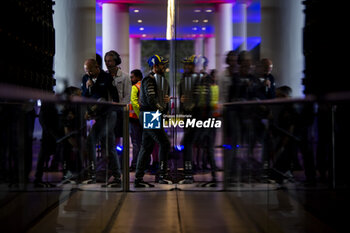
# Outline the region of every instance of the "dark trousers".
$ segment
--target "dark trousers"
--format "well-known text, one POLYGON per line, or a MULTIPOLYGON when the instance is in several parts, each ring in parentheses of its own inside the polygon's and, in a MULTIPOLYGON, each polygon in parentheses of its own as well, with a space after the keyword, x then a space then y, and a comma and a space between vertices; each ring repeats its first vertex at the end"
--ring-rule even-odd
POLYGON ((215 179, 216 164, 214 152, 215 141, 215 137, 216 133, 215 128, 200 128, 202 129, 198 129, 197 137, 197 143, 203 150, 203 155, 202 162, 203 160, 203 165, 208 161, 210 165, 212 177, 214 177, 215 179))
POLYGON ((111 170, 114 177, 119 179, 121 175, 120 167, 120 163, 116 153, 115 138, 114 130, 117 119, 117 114, 114 110, 110 112, 100 116, 96 121, 91 130, 87 138, 87 144, 88 156, 89 160, 96 164, 96 145, 98 141, 101 141, 101 146, 105 149, 107 156, 109 160, 109 166, 111 170))
MULTIPOLYGON (((141 148, 138 155, 137 165, 136 170, 136 175, 135 173, 136 178, 140 179, 144 176, 145 170, 147 166, 147 163, 152 152, 154 147, 155 143, 159 143, 159 154, 160 162, 167 163, 169 151, 170 151, 170 142, 166 133, 163 128, 159 129, 143 129, 142 135, 142 139, 141 148)), ((140 122, 143 126, 143 112, 140 112, 140 122)), ((167 171, 161 170, 161 173, 167 171)), ((165 165, 164 169, 167 169, 165 165)))
POLYGON ((42 179, 44 171, 44 166, 46 161, 48 161, 50 156, 53 155, 58 156, 60 152, 59 150, 62 148, 61 146, 56 144, 56 140, 50 133, 45 130, 44 129, 42 135, 41 144, 40 151, 39 151, 37 163, 35 177, 38 181, 42 179))
POLYGON ((131 166, 136 167, 137 160, 139 152, 141 147, 142 139, 142 127, 139 121, 139 119, 134 118, 130 118, 129 121, 129 125, 130 135, 132 143, 133 151, 132 163, 131 166))
POLYGON ((183 143, 184 147, 184 161, 191 161, 192 163, 193 157, 193 145, 197 137, 199 130, 195 128, 185 128, 184 131, 184 135, 182 143, 183 143))

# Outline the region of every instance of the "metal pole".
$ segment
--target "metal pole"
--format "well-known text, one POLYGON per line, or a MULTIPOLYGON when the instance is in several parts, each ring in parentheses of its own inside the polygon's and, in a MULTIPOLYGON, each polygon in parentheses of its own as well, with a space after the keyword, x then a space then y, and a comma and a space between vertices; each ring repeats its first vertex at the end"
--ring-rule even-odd
MULTIPOLYGON (((224 191, 227 190, 228 186, 228 178, 229 174, 227 174, 229 170, 228 167, 228 155, 227 149, 226 151, 224 147, 222 150, 223 150, 223 189, 224 191)), ((224 120, 227 119, 227 111, 228 113, 227 107, 223 106, 223 113, 222 117, 223 127, 221 128, 222 132, 222 143, 224 144, 228 144, 226 143, 228 136, 229 135, 226 135, 227 130, 225 130, 227 126, 227 122, 224 120)))
POLYGON ((127 192, 130 191, 130 186, 129 167, 129 106, 128 104, 124 107, 123 108, 123 140, 123 192, 127 192))

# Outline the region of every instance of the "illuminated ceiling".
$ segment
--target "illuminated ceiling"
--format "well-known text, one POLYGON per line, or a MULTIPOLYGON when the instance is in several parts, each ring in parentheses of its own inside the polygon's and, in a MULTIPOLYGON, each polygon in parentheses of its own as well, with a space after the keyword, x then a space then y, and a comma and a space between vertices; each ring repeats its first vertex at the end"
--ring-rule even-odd
MULTIPOLYGON (((166 37, 167 15, 167 0, 97 0, 96 9, 97 35, 97 46, 99 46, 102 34, 102 3, 113 2, 129 4, 130 20, 129 19, 130 29, 130 37, 134 38, 164 40, 166 37)), ((240 0, 227 1, 223 0, 182 0, 177 1, 176 20, 176 39, 192 39, 200 37, 213 37, 215 33, 214 21, 215 7, 217 3, 229 2, 234 3, 240 0)), ((249 0, 247 11, 248 31, 248 48, 253 46, 260 42, 260 23, 261 19, 260 12, 260 0, 249 0)), ((240 23, 240 18, 234 4, 233 11, 233 17, 231 22, 234 28, 234 35, 235 33, 235 24, 240 23)), ((234 47, 239 46, 241 38, 233 35, 234 47)))

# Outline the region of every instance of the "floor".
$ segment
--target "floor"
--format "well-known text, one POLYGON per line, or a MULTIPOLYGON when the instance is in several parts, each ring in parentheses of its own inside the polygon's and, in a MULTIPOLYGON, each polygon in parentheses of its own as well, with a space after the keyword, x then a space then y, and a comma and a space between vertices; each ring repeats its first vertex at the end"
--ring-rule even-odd
MULTIPOLYGON (((152 233, 157 232, 166 233, 189 233, 264 232, 268 233, 281 232, 307 232, 347 232, 348 215, 342 213, 346 213, 350 210, 349 190, 332 190, 326 185, 319 183, 313 187, 305 187, 300 182, 286 183, 283 189, 274 183, 251 182, 239 183, 230 186, 224 191, 223 182, 223 172, 217 172, 219 182, 216 188, 202 188, 201 184, 211 179, 210 172, 197 172, 194 178, 196 182, 190 185, 162 185, 156 184, 156 188, 138 189, 133 187, 134 172, 130 174, 130 192, 123 192, 121 188, 102 188, 101 183, 88 185, 76 184, 60 184, 62 172, 49 172, 45 173, 44 179, 58 184, 57 188, 34 188, 32 183, 22 187, 10 187, 6 184, 0 184, 0 232, 60 232, 64 233, 75 232, 109 232, 152 233)), ((222 153, 216 153, 218 168, 222 166, 223 157, 222 153)), ((154 182, 154 175, 146 174, 145 181, 154 182)))
POLYGON ((286 184, 286 189, 277 189, 276 184, 242 184, 224 191, 221 183, 215 188, 202 188, 196 183, 191 185, 161 185, 157 184, 155 188, 141 189, 131 188, 131 192, 122 192, 116 188, 101 188, 100 184, 83 185, 67 184, 60 187, 48 189, 33 189, 28 187, 26 192, 9 192, 6 201, 2 201, 0 216, 3 232, 129 232, 141 233, 156 232, 185 233, 242 232, 346 232, 343 227, 346 226, 346 216, 340 212, 339 205, 344 205, 342 210, 348 210, 348 193, 338 194, 333 192, 321 185, 311 188, 306 188, 294 183, 286 184), (342 196, 346 201, 336 204, 341 200, 342 196))

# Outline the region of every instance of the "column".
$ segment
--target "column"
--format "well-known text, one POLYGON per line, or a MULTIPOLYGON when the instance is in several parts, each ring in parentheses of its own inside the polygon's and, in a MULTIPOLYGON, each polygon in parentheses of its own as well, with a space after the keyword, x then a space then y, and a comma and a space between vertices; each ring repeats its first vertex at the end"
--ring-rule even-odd
POLYGON ((219 72, 222 71, 225 66, 225 56, 228 51, 232 50, 233 46, 232 39, 233 34, 232 17, 232 9, 233 3, 224 3, 222 4, 218 4, 216 9, 215 16, 215 25, 216 57, 216 67, 219 72))
POLYGON ((195 51, 195 55, 203 55, 204 53, 204 39, 202 38, 196 38, 195 40, 194 47, 195 51))
MULTIPOLYGON (((129 73, 129 8, 127 4, 111 3, 104 3, 102 7, 102 21, 103 55, 110 50, 114 50, 120 54, 122 62, 120 66, 124 72, 129 73)), ((105 64, 103 64, 105 70, 105 64)))
POLYGON ((235 11, 238 15, 239 21, 237 25, 237 36, 242 39, 242 43, 239 48, 240 51, 245 50, 247 50, 247 4, 246 0, 239 0, 234 7, 237 10, 235 11))
POLYGON ((204 43, 204 54, 208 59, 208 65, 207 70, 209 71, 216 68, 216 64, 215 49, 215 38, 213 37, 209 37, 211 38, 205 38, 204 43))
POLYGON ((293 96, 298 97, 302 96, 303 87, 301 81, 304 76, 303 72, 304 68, 303 43, 303 37, 304 17, 302 0, 289 1, 271 0, 261 1, 261 45, 260 58, 268 57, 274 62, 274 67, 272 72, 276 78, 276 86, 289 85, 293 90, 293 96))
POLYGON ((130 38, 129 43, 130 43, 130 47, 129 51, 130 51, 129 69, 130 71, 134 69, 141 69, 141 42, 140 38, 130 38))
POLYGON ((91 58, 95 58, 96 54, 96 39, 95 0, 76 0, 74 1, 66 0, 58 1, 57 0, 53 8, 54 12, 53 16, 55 31, 55 49, 54 66, 56 82, 56 92, 62 92, 65 86, 65 84, 80 87, 81 79, 84 74, 83 64, 86 59, 91 58))

